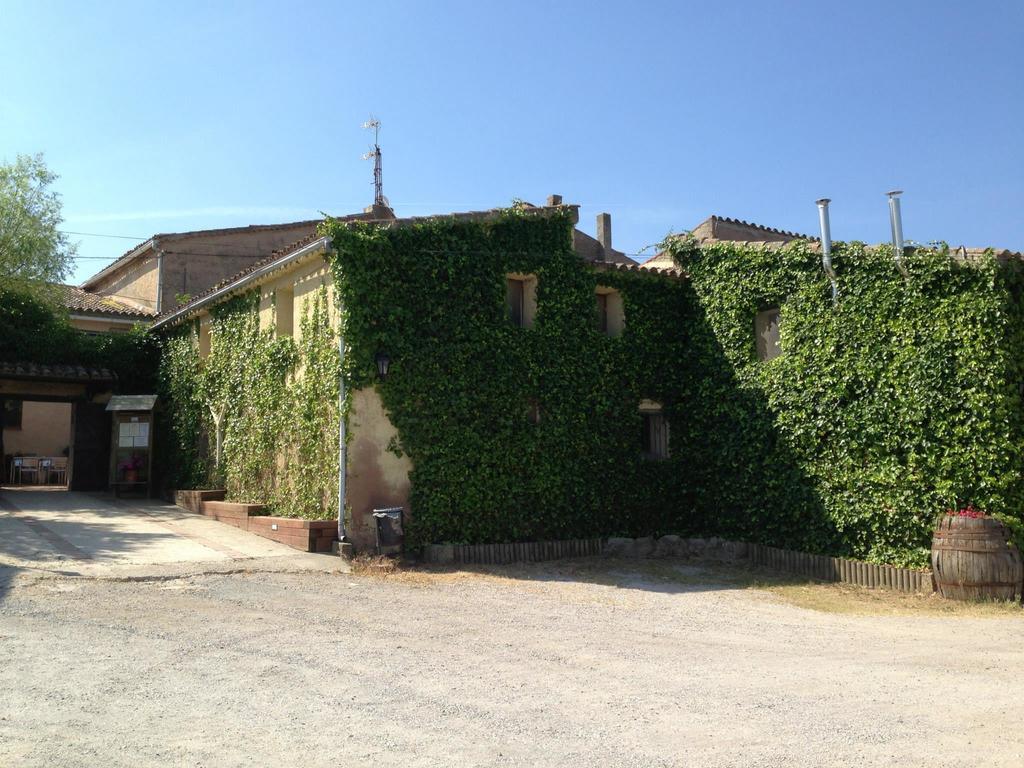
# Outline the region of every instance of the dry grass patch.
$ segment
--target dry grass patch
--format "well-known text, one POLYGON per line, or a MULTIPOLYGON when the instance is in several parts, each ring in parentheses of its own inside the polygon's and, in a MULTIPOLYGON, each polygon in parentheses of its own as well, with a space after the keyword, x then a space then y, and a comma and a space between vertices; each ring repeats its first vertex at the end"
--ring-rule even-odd
POLYGON ((935 593, 906 593, 881 589, 871 589, 857 585, 828 583, 801 583, 797 584, 754 584, 751 588, 762 589, 789 604, 806 609, 834 613, 860 615, 903 615, 955 616, 977 618, 1023 618, 1024 612, 1019 602, 1001 601, 972 603, 948 600, 935 593))

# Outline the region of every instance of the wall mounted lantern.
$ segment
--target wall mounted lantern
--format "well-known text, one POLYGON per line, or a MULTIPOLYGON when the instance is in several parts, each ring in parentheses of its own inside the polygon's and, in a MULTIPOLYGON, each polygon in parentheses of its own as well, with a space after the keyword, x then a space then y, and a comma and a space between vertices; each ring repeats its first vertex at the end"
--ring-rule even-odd
POLYGON ((384 352, 378 352, 375 357, 378 375, 379 379, 385 379, 389 373, 390 358, 388 354, 384 352))

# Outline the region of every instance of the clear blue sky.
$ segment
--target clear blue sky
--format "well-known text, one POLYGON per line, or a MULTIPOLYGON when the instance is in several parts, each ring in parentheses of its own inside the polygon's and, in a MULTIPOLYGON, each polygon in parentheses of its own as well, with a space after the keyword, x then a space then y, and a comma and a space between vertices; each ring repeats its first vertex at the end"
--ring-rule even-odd
MULTIPOLYGON (((385 191, 399 216, 499 207, 516 197, 539 203, 553 191, 582 206, 581 227, 593 233, 596 212, 611 212, 616 246, 630 253, 716 213, 803 232, 817 231, 815 198, 831 196, 834 238, 887 241, 886 189, 902 187, 907 238, 1024 249, 1024 57, 1024 2, 716 2, 612 3, 360 2, 0 2, 0 159, 41 151, 60 178, 68 230, 145 237, 155 232, 285 221, 358 210, 372 201, 372 165, 360 159, 371 139, 360 125, 371 113, 381 119, 385 191)), ((81 236, 79 280, 131 246, 130 241, 81 236)))

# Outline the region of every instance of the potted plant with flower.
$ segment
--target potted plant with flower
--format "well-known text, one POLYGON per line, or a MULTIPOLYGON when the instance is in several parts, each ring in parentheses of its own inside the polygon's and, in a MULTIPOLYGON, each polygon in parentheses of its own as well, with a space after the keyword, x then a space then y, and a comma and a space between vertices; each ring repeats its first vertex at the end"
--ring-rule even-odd
POLYGON ((118 464, 118 470, 122 481, 128 483, 138 482, 139 476, 139 471, 143 465, 142 457, 136 454, 134 454, 121 460, 118 464))

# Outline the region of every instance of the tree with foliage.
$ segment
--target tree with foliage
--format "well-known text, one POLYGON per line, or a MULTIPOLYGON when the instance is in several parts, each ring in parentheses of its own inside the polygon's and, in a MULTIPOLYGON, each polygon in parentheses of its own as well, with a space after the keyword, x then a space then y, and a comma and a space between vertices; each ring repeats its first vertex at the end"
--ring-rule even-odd
POLYGON ((0 166, 0 280, 8 287, 16 286, 33 288, 48 283, 62 283, 71 272, 76 247, 59 228, 61 220, 61 196, 50 187, 58 177, 46 165, 41 155, 19 155, 13 163, 0 166))

